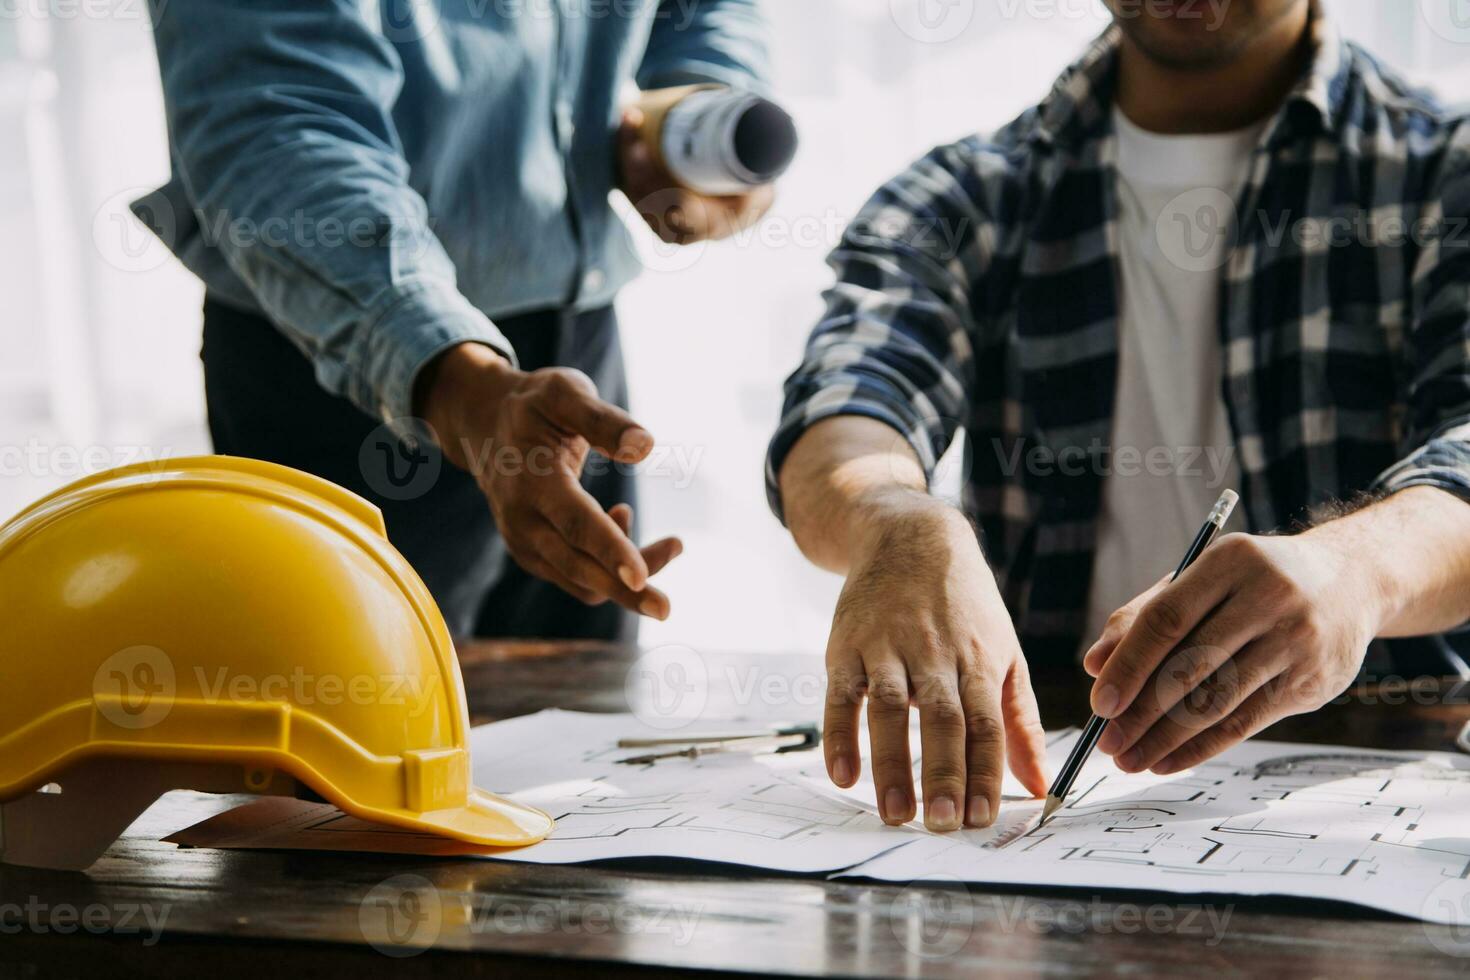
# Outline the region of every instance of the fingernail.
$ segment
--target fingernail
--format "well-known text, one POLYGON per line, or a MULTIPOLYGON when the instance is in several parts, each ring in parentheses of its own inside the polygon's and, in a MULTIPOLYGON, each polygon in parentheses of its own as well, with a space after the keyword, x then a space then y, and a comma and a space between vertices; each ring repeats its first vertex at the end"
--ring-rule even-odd
POLYGON ((907 812, 906 799, 902 791, 897 788, 890 788, 885 795, 882 816, 886 823, 899 824, 905 822, 907 812))
POLYGON ((1114 755, 1122 746, 1122 735, 1116 728, 1110 727, 1105 729, 1097 744, 1097 749, 1107 755, 1114 755))
POLYGON ((968 806, 967 823, 973 827, 985 827, 991 823, 991 810, 989 801, 986 797, 977 795, 970 798, 968 806))
POLYGON ((1111 718, 1117 710, 1119 701, 1119 691, 1114 685, 1104 685, 1095 692, 1093 698, 1093 705, 1094 713, 1103 718, 1111 718))
POLYGON ((845 787, 853 781, 852 765, 846 757, 838 757, 833 761, 832 772, 834 780, 839 786, 845 787))
POLYGON ((1126 771, 1132 771, 1138 768, 1138 764, 1141 758, 1141 752, 1137 749, 1132 749, 1120 756, 1115 760, 1118 766, 1126 771))
POLYGON ((640 604, 639 609, 642 614, 647 617, 656 619, 663 621, 665 617, 661 605, 651 596, 645 598, 640 604))
POLYGON ((618 454, 623 457, 636 458, 643 456, 653 448, 654 442, 653 437, 646 431, 639 429, 633 429, 624 433, 621 438, 618 449, 618 454))
POLYGON ((958 813, 954 802, 949 796, 941 796, 926 804, 926 823, 932 830, 952 830, 958 826, 958 813))
POLYGON ((621 565, 618 569, 618 573, 619 577, 625 586, 633 591, 638 591, 639 585, 636 579, 635 574, 631 566, 625 565, 621 565))

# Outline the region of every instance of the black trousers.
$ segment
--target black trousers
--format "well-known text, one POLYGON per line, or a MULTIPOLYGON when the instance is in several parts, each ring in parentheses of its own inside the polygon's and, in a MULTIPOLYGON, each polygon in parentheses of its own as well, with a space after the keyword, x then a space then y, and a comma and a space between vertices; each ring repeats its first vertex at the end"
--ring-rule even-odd
MULTIPOLYGON (((205 300, 202 356, 211 436, 217 453, 271 461, 315 474, 365 497, 383 511, 389 537, 428 585, 455 636, 632 640, 637 620, 611 603, 590 608, 558 588, 528 575, 508 557, 486 501, 472 477, 446 462, 436 447, 426 444, 411 452, 375 419, 318 386, 308 359, 267 319, 213 300, 205 300)), ((511 341, 525 370, 557 365, 577 368, 592 377, 604 399, 626 408, 627 388, 615 314, 609 308, 578 314, 549 310, 496 322, 511 341)), ((583 483, 604 508, 620 502, 634 504, 633 475, 597 456, 590 460, 583 483)))

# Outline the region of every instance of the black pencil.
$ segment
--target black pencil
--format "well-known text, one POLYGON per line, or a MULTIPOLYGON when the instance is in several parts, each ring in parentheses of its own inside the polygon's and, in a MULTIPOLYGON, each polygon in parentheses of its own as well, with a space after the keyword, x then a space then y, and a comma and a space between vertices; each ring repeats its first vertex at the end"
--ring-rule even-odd
MULTIPOLYGON (((1094 714, 1087 723, 1049 790, 1038 826, 1042 825, 1063 803, 1083 765, 1089 757, 1107 724, 1107 720, 1094 714)), ((1238 495, 1232 490, 1227 489, 1221 495, 1171 579, 1176 579, 1197 560, 1224 527, 1238 501, 1238 495)))

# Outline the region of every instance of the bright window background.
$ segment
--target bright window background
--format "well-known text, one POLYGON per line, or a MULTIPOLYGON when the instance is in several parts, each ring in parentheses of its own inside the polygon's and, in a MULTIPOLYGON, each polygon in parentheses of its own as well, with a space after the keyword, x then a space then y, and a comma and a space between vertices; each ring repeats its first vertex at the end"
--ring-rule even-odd
MULTIPOLYGON (((1107 21, 1101 5, 1090 0, 767 0, 776 29, 776 87, 800 124, 805 145, 767 225, 739 240, 672 257, 655 252, 650 273, 628 290, 620 303, 637 414, 676 455, 642 489, 645 533, 683 535, 687 553, 661 577, 676 607, 672 621, 645 627, 646 642, 748 650, 822 650, 838 582, 806 565, 766 508, 761 475, 765 444, 778 416, 781 382, 796 364, 829 277, 823 260, 841 229, 874 187, 935 144, 997 126, 1043 95, 1056 74, 1107 21)), ((156 70, 142 0, 116 0, 105 17, 97 4, 51 4, 27 0, 0 8, 0 517, 81 473, 138 459, 206 450, 198 359, 200 286, 125 217, 124 202, 165 180, 168 165, 156 70)), ((1470 91, 1470 0, 1328 0, 1344 32, 1450 97, 1470 91)))

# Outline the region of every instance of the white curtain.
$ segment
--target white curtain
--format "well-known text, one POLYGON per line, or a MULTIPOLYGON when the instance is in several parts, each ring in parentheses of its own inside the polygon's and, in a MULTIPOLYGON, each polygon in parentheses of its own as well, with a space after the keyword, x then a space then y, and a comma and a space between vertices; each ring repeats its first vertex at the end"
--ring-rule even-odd
MULTIPOLYGON (((796 364, 828 277, 823 259, 844 224, 877 185, 935 144, 997 126, 1045 93, 1052 78, 1108 20, 1096 0, 767 0, 777 31, 777 88, 799 121, 805 145, 769 223, 737 241, 675 255, 650 250, 649 271, 620 302, 637 413, 666 449, 644 482, 642 514, 647 534, 680 533, 687 551, 662 577, 675 605, 671 622, 645 626, 646 642, 735 649, 819 652, 823 645, 838 582, 806 566, 766 508, 762 483, 764 446, 778 415, 781 381, 796 364)), ((0 3, 0 369, 0 516, 87 470, 137 459, 206 449, 198 355, 199 286, 126 217, 125 201, 166 177, 168 156, 143 0, 116 0, 110 10, 93 4, 58 4, 48 17, 45 0, 0 3)), ((1470 90, 1470 0, 1329 0, 1327 6, 1348 35, 1450 98, 1470 90)))

